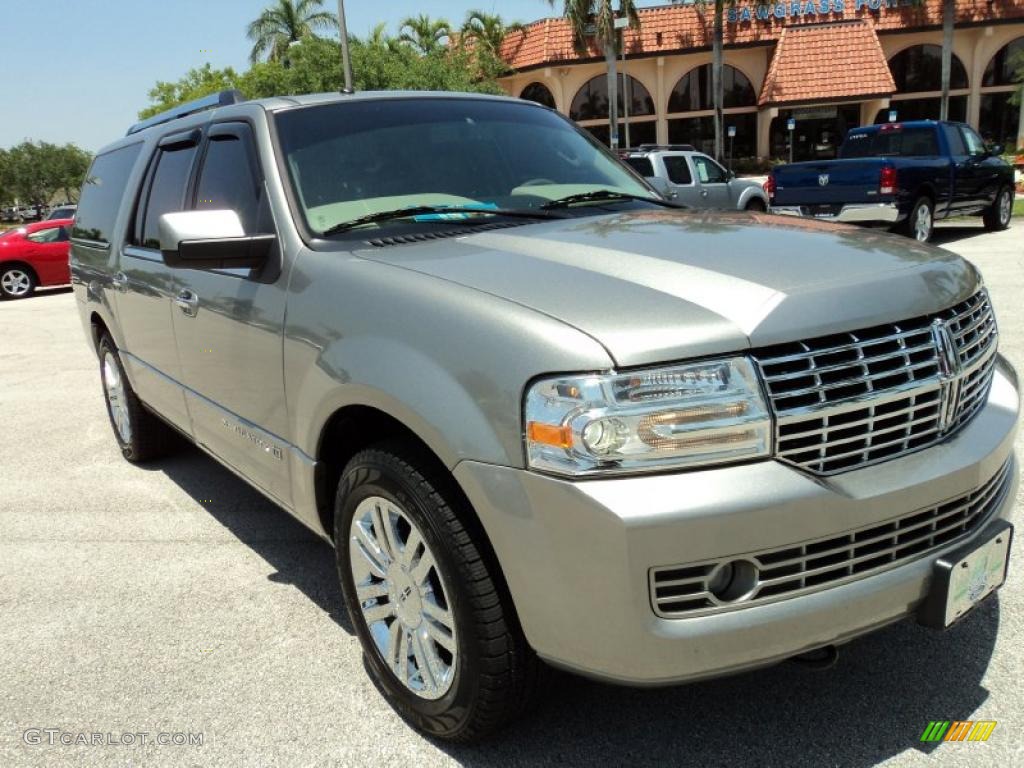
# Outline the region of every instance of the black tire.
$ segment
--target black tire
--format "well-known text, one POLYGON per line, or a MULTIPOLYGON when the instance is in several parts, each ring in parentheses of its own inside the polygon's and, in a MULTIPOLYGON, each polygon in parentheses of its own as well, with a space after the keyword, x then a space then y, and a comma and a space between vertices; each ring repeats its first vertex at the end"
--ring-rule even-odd
POLYGON ((983 217, 984 227, 989 231, 1001 231, 1008 228, 1011 220, 1014 200, 1014 190, 1007 185, 999 191, 992 206, 985 210, 983 217))
POLYGON ((930 197, 922 196, 916 199, 906 220, 899 225, 898 231, 905 235, 923 243, 929 242, 934 232, 934 207, 930 197), (927 215, 926 226, 922 227, 924 233, 918 231, 918 218, 927 215))
POLYGON ((752 198, 746 205, 744 210, 752 212, 766 212, 767 208, 764 202, 758 198, 752 198))
POLYGON ((9 300, 28 298, 34 293, 39 281, 32 269, 19 264, 10 264, 0 268, 0 297, 9 300))
POLYGON ((182 443, 174 430, 146 408, 135 394, 127 377, 116 346, 108 334, 101 337, 98 347, 101 380, 106 408, 113 432, 124 458, 133 463, 145 462, 162 457, 170 453, 182 443), (121 385, 121 394, 118 398, 124 409, 123 413, 127 418, 129 428, 126 440, 117 423, 111 397, 112 384, 107 375, 105 366, 109 361, 115 369, 121 385))
POLYGON ((517 718, 533 699, 544 667, 527 644, 490 548, 448 473, 423 451, 399 442, 387 442, 361 452, 348 463, 340 479, 335 502, 335 538, 338 570, 345 604, 363 649, 367 669, 391 706, 414 727, 435 738, 464 743, 480 740, 517 718), (380 497, 398 506, 416 526, 433 557, 444 583, 459 653, 449 688, 441 697, 430 701, 414 693, 391 670, 371 636, 358 599, 350 559, 350 529, 357 507, 370 497, 380 497))

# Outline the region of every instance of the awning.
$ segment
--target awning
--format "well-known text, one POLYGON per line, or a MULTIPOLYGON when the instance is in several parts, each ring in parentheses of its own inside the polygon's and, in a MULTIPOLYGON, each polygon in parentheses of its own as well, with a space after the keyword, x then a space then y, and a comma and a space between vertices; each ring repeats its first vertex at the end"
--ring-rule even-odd
POLYGON ((854 100, 891 95, 896 89, 889 67, 873 27, 862 21, 787 26, 783 31, 775 50, 759 99, 761 106, 844 100, 854 100))

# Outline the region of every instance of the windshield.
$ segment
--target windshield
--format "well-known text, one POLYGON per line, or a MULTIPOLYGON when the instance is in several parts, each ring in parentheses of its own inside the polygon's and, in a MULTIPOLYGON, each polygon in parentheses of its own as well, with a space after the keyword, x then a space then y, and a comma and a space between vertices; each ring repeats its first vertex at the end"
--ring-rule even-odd
MULTIPOLYGON (((284 111, 275 117, 279 140, 298 205, 310 229, 319 234, 366 215, 416 206, 474 206, 499 209, 540 210, 544 204, 573 195, 605 190, 651 198, 655 195, 610 154, 556 113, 525 103, 456 98, 389 98, 336 103, 284 111)), ((642 205, 646 202, 597 200, 595 204, 642 205)), ((408 219, 376 223, 380 227, 409 225, 408 219)))
POLYGON ((839 150, 839 157, 844 159, 881 156, 896 157, 916 157, 937 156, 939 152, 935 129, 930 127, 916 127, 918 128, 882 129, 867 131, 851 131, 839 150))

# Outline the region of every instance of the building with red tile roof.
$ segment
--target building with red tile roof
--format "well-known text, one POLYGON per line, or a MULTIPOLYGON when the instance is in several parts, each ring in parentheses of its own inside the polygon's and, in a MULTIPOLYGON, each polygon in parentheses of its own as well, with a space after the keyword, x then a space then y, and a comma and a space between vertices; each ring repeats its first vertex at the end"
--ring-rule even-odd
MULTIPOLYGON (((939 117, 943 0, 926 0, 917 6, 906 0, 791 0, 761 4, 741 1, 727 12, 724 34, 725 123, 733 128, 733 157, 782 157, 788 153, 787 121, 797 120, 792 139, 796 158, 832 157, 849 126, 879 121, 939 117)), ((627 116, 619 128, 621 145, 641 143, 693 143, 708 152, 713 144, 713 108, 710 88, 712 17, 710 5, 677 4, 639 10, 640 26, 624 31, 625 78, 620 81, 620 100, 627 116)), ((950 118, 970 123, 987 136, 1005 144, 1024 143, 1024 122, 1009 98, 1017 87, 1010 63, 1016 51, 1024 51, 1024 0, 957 0, 951 79, 950 118)), ((564 112, 604 140, 610 141, 606 71, 603 55, 592 39, 576 44, 570 25, 562 18, 547 18, 507 36, 501 53, 514 71, 501 82, 510 94, 541 101, 564 112)))

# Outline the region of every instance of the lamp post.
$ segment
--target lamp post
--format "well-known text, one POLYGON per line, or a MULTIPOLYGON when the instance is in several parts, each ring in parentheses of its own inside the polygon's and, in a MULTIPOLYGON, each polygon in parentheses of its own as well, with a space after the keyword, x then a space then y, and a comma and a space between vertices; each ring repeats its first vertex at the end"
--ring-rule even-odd
POLYGON ((338 0, 338 16, 344 83, 343 93, 350 94, 354 92, 350 55, 344 4, 344 0, 338 0))

